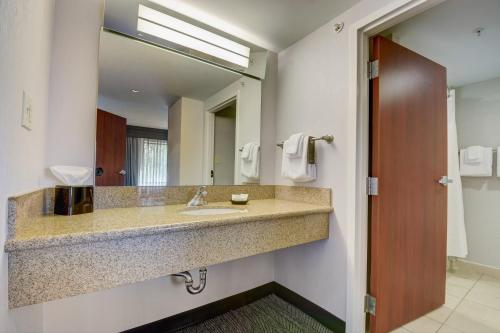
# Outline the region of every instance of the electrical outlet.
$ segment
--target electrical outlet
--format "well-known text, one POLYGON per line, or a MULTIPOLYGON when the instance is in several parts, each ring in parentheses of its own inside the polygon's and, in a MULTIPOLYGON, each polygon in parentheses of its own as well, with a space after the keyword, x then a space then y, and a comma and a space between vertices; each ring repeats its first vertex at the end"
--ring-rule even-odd
POLYGON ((32 97, 29 95, 24 91, 23 92, 22 114, 22 126, 27 129, 30 130, 32 129, 33 117, 32 97))

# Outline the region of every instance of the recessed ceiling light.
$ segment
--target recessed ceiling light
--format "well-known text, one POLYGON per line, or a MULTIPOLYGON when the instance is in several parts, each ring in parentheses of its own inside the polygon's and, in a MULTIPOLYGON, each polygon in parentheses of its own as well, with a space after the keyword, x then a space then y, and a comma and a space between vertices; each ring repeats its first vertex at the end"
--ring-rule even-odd
POLYGON ((135 93, 139 93, 140 91, 136 89, 131 89, 130 92, 135 93))
POLYGON ((145 6, 139 5, 137 29, 138 31, 190 48, 236 64, 244 67, 248 67, 250 48, 191 24, 145 6))

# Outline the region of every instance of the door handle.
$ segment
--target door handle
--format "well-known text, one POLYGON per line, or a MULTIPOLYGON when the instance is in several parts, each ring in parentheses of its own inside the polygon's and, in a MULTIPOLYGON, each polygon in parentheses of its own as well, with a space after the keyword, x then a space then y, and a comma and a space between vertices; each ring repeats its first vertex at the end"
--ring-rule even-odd
POLYGON ((124 170, 120 170, 118 173, 118 174, 123 176, 126 175, 126 171, 124 170))
POLYGON ((449 178, 446 176, 442 176, 438 181, 438 183, 442 185, 443 186, 448 186, 448 184, 453 183, 453 180, 449 178))

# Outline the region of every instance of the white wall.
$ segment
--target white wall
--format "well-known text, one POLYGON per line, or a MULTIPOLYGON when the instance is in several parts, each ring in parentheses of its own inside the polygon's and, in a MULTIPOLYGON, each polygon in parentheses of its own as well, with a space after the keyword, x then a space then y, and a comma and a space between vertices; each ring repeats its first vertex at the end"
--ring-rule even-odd
MULTIPOLYGON (((96 102, 98 75, 98 49, 100 28, 103 20, 104 0, 82 0, 74 1, 56 0, 56 6, 51 64, 49 107, 50 111, 48 121, 51 129, 48 134, 46 153, 46 166, 61 164, 94 167, 95 151, 96 102)), ((51 185, 55 180, 47 172, 47 184, 51 185)))
MULTIPOLYGON (((94 159, 95 122, 97 91, 97 68, 99 37, 103 0, 56 0, 55 29, 52 40, 50 28, 52 21, 52 0, 28 0, 20 1, 0 0, 0 75, 0 105, 2 109, 0 115, 0 169, 0 248, 3 248, 6 232, 6 214, 7 196, 49 184, 53 181, 44 172, 45 166, 57 163, 77 164, 92 166, 94 159), (32 93, 35 116, 34 129, 30 132, 20 127, 22 88, 32 93), (54 44, 50 58, 51 40, 54 44), (48 85, 50 79, 50 102, 48 85)), ((274 280, 273 254, 265 254, 208 268, 208 287, 201 295, 193 296, 186 292, 183 285, 174 282, 168 277, 99 292, 12 310, 7 310, 7 270, 6 255, 1 255, 0 296, 0 332, 115 332, 153 321, 244 291, 274 280)))
MULTIPOLYGON (((471 261, 500 268, 500 179, 496 171, 497 164, 495 159, 493 177, 462 177, 465 217, 469 254, 467 259, 471 261)), ((459 148, 475 145, 480 145, 488 147, 500 147, 500 78, 497 79, 481 82, 460 87, 456 89, 456 116, 459 148)))
POLYGON ((153 109, 148 107, 141 103, 132 103, 122 100, 118 100, 107 96, 99 95, 97 104, 99 109, 109 112, 127 119, 127 125, 137 126, 160 129, 168 129, 168 106, 165 104, 164 108, 153 109))
MULTIPOLYGON (((346 208, 347 180, 348 171, 346 166, 348 133, 347 132, 349 46, 348 41, 350 25, 392 1, 390 0, 364 0, 292 46, 279 53, 278 66, 278 89, 276 123, 276 140, 281 141, 293 133, 300 132, 315 136, 332 134, 336 137, 332 146, 321 142, 317 143, 318 180, 304 185, 331 188, 333 192, 333 205, 335 210, 330 219, 330 236, 328 240, 280 251, 276 256, 276 280, 342 319, 346 316, 346 285, 347 269, 346 234, 348 225, 346 208), (345 22, 344 30, 339 34, 335 33, 334 24, 338 22, 345 22)), ((293 184, 280 176, 281 151, 276 151, 276 184, 293 184)))
POLYGON ((50 59, 54 0, 30 0, 20 1, 0 0, 0 200, 0 332, 41 332, 43 318, 42 305, 25 307, 14 311, 8 310, 7 299, 7 256, 3 251, 7 228, 7 197, 13 194, 39 188, 44 171, 45 143, 47 128, 50 59), (33 103, 33 129, 29 131, 21 127, 21 115, 23 90, 31 95, 33 103))
MULTIPOLYGON (((200 295, 191 295, 187 293, 183 283, 170 277, 166 277, 107 290, 45 303, 43 311, 44 327, 43 332, 57 333, 80 332, 84 333, 116 332, 164 318, 256 287, 274 280, 273 255, 270 253, 230 262, 225 264, 210 266, 208 270, 206 289, 200 295)), ((199 278, 196 272, 195 279, 199 278)))
POLYGON ((275 184, 275 158, 277 149, 276 126, 275 120, 276 116, 277 102, 278 63, 278 55, 273 52, 269 52, 267 61, 266 78, 262 81, 261 112, 260 137, 261 143, 261 163, 260 170, 261 174, 260 181, 261 184, 275 184))
MULTIPOLYGON (((277 255, 267 254, 209 267, 207 291, 198 296, 188 295, 181 286, 165 278, 47 303, 42 306, 35 306, 7 312, 5 298, 0 300, 0 322, 42 323, 44 332, 65 332, 78 330, 90 332, 118 331, 177 313, 257 286, 273 280, 276 272, 276 280, 326 309, 341 318, 345 318, 346 260, 345 236, 347 225, 344 195, 347 191, 346 177, 347 133, 348 30, 349 25, 392 0, 365 0, 283 52, 279 54, 278 82, 263 83, 264 89, 277 89, 277 109, 275 118, 271 111, 275 102, 271 94, 263 93, 263 117, 275 123, 275 136, 271 127, 263 126, 262 145, 266 147, 264 154, 275 157, 274 163, 263 159, 262 169, 268 183, 291 184, 280 177, 280 152, 274 144, 299 130, 314 135, 335 134, 335 143, 331 146, 318 143, 319 179, 308 186, 332 187, 335 212, 331 217, 330 240, 280 251, 277 255), (341 34, 335 34, 332 24, 342 20, 347 26, 341 34), (274 178, 268 172, 276 165, 274 178)), ((13 125, 19 120, 17 111, 11 114, 12 119, 7 122, 2 118, 0 136, 1 156, 16 156, 8 161, 2 158, 2 193, 2 236, 5 232, 5 193, 12 193, 36 187, 43 170, 43 161, 35 161, 36 152, 46 149, 49 156, 47 163, 61 163, 93 165, 94 151, 95 111, 97 89, 97 54, 102 0, 58 0, 57 21, 58 30, 54 36, 54 54, 52 72, 51 109, 55 113, 48 124, 51 134, 47 145, 41 144, 42 136, 38 137, 32 154, 19 155, 19 147, 32 143, 33 133, 18 132, 13 125), (5 144, 13 139, 21 143, 10 148, 5 144), (3 132, 3 127, 13 128, 3 132)), ((35 37, 44 30, 36 24, 41 17, 40 12, 41 1, 25 1, 23 5, 7 0, 1 0, 0 24, 14 25, 23 31, 24 39, 9 33, 8 43, 4 43, 3 29, 0 47, 13 44, 16 40, 23 45, 7 57, 8 63, 1 62, 2 74, 9 69, 11 79, 19 78, 14 65, 25 49, 32 48, 31 42, 36 40, 47 46, 47 39, 35 37), (26 7, 32 12, 33 20, 13 22, 13 7, 26 7)), ((5 89, 0 90, 2 105, 14 109, 18 108, 19 88, 9 88, 9 102, 4 102, 5 89)), ((2 262, 1 292, 5 295, 5 258, 2 262)), ((42 52, 27 58, 27 62, 39 63, 44 57, 42 52)), ((31 331, 42 331, 36 327, 31 331)), ((35 83, 30 77, 29 84, 35 83)))

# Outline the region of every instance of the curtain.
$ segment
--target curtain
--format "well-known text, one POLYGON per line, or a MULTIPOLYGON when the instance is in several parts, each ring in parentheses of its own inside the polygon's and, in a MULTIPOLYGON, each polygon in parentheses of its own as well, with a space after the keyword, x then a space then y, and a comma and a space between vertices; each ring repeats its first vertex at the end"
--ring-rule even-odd
POLYGON ((131 126, 127 126, 126 161, 126 171, 125 184, 128 186, 167 186, 167 131, 165 130, 131 126))
POLYGON ((139 186, 167 186, 167 140, 150 139, 138 138, 142 143, 142 158, 139 162, 138 183, 139 186))
POLYGON ((141 139, 132 137, 127 137, 126 148, 126 165, 125 186, 137 186, 138 182, 138 177, 140 164, 142 164, 143 154, 141 139))
POLYGON ((455 116, 455 90, 450 90, 448 98, 448 177, 452 179, 452 183, 448 184, 448 209, 447 248, 447 256, 465 258, 468 253, 465 224, 462 185, 459 169, 459 162, 458 147, 457 132, 455 116))

